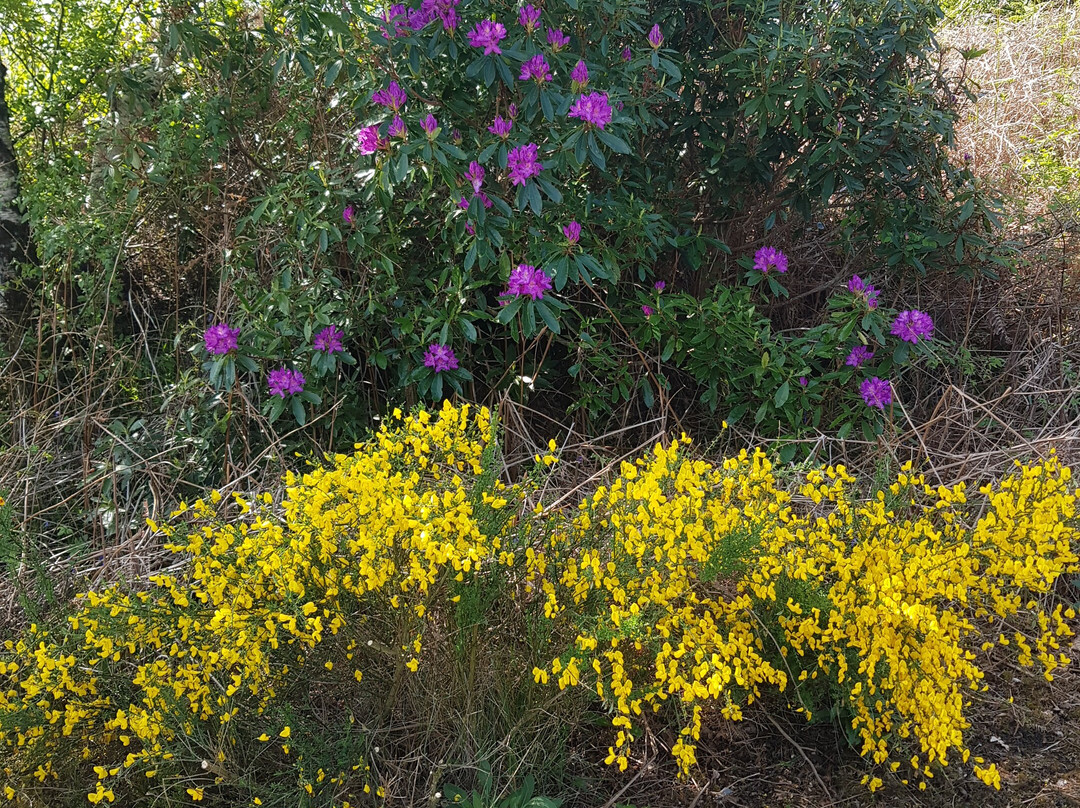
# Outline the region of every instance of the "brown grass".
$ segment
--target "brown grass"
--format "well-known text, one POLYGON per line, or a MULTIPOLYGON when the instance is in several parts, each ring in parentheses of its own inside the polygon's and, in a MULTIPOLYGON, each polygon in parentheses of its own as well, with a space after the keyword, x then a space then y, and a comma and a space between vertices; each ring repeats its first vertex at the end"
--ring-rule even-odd
MULTIPOLYGON (((971 60, 967 70, 977 94, 977 100, 963 104, 956 145, 958 155, 969 154, 976 173, 1002 190, 1010 198, 1013 213, 1027 224, 1037 222, 1067 198, 1080 203, 1080 4, 1055 2, 1041 4, 1027 17, 1011 20, 988 16, 969 16, 949 23, 938 33, 942 45, 962 50, 987 49, 985 54, 971 60)), ((1080 220, 1080 209, 1059 211, 1076 225, 1080 220)), ((961 55, 954 51, 949 57, 957 64, 961 55)))

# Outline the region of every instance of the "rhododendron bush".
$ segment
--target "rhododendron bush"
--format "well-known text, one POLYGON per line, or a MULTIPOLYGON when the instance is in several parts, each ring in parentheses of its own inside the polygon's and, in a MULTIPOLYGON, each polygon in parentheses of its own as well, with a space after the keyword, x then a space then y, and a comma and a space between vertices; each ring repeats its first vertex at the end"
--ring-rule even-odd
MULTIPOLYGON (((566 703, 603 708, 610 717, 608 762, 622 769, 644 764, 637 745, 647 720, 676 730, 670 751, 683 773, 696 767, 695 745, 704 722, 741 719, 747 709, 795 710, 809 719, 831 712, 856 735, 871 790, 888 778, 921 784, 945 767, 966 766, 992 787, 1000 784, 998 770, 970 753, 968 710, 973 693, 988 691, 984 667, 1005 655, 1049 678, 1068 661, 1062 649, 1075 629, 1075 614, 1052 595, 1058 577, 1077 571, 1076 491, 1069 470, 1051 458, 976 491, 932 485, 910 468, 868 502, 856 497, 855 482, 843 467, 813 469, 792 492, 779 485, 764 455, 744 452, 715 464, 695 456, 689 438, 665 441, 621 468, 616 478, 559 507, 544 502, 546 470, 560 461, 553 445, 520 485, 498 481, 498 435, 489 412, 445 404, 440 412, 393 417, 371 440, 303 475, 289 475, 285 500, 208 497, 179 507, 168 524, 152 524, 183 563, 140 584, 105 586, 80 594, 64 624, 32 627, 0 650, 0 740, 6 797, 17 805, 101 803, 140 805, 193 800, 212 805, 368 804, 385 796, 376 759, 390 717, 444 716, 444 707, 465 699, 464 725, 439 728, 461 737, 486 694, 475 687, 485 664, 497 673, 498 691, 517 690, 512 726, 566 703), (312 751, 319 738, 331 740, 321 758, 312 751)), ((578 708, 561 713, 560 721, 582 721, 578 708)))
MULTIPOLYGON (((430 400, 463 390, 478 399, 527 377, 600 425, 615 412, 643 414, 676 393, 778 436, 827 427, 880 435, 907 353, 886 344, 886 303, 900 300, 902 268, 928 271, 967 261, 985 248, 986 207, 965 168, 947 162, 955 92, 927 82, 934 71, 930 28, 939 13, 933 4, 914 0, 847 0, 839 4, 684 3, 664 4, 426 0, 408 4, 348 4, 333 12, 294 2, 264 20, 250 77, 272 98, 321 111, 317 128, 288 109, 289 138, 311 150, 311 158, 269 169, 274 179, 246 202, 226 279, 239 293, 230 325, 245 329, 237 360, 214 359, 210 381, 222 392, 239 380, 272 420, 289 410, 302 423, 358 390, 366 402, 413 393, 430 400), (809 306, 804 293, 799 329, 772 330, 792 284, 804 291, 819 282, 799 251, 799 233, 825 220, 838 235, 833 246, 867 265, 874 284, 847 287, 864 304, 835 315, 847 276, 809 306), (303 368, 315 332, 330 325, 341 328, 341 362, 303 368), (741 331, 725 312, 732 300, 756 326, 741 331), (265 259, 269 242, 273 273, 245 271, 265 259), (432 361, 432 345, 456 357, 453 364, 432 361)), ((210 59, 215 45, 187 22, 171 25, 177 44, 210 59)), ((930 336, 922 320, 906 321, 891 337, 930 336)), ((259 145, 283 132, 259 131, 259 145)))

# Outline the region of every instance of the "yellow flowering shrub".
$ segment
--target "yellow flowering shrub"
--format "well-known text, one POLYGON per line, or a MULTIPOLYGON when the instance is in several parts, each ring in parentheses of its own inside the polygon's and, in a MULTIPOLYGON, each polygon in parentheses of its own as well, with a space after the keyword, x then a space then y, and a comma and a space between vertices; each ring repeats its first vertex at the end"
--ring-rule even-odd
MULTIPOLYGON (((870 762, 896 771, 901 762, 926 778, 956 757, 968 763, 966 693, 986 687, 981 663, 1005 652, 1049 677, 1067 660, 1059 646, 1076 615, 1051 597, 1055 580, 1080 568, 1071 475, 1054 460, 1020 469, 969 505, 964 487, 936 488, 907 468, 894 485, 864 503, 843 467, 811 471, 797 492, 782 491, 764 454, 743 452, 717 466, 690 456, 686 437, 623 465, 618 476, 567 510, 525 506, 538 491, 529 480, 509 488, 496 478, 498 444, 490 413, 445 405, 438 414, 395 415, 370 441, 306 474, 288 477, 285 500, 210 497, 175 511, 171 525, 152 525, 187 562, 177 574, 158 574, 141 586, 112 586, 80 595, 64 625, 32 627, 0 650, 0 742, 6 797, 17 805, 99 803, 141 804, 166 795, 178 802, 226 805, 362 805, 378 800, 378 781, 368 767, 368 744, 412 677, 454 668, 447 656, 453 643, 486 644, 488 657, 515 661, 531 687, 591 696, 613 716, 608 762, 626 769, 646 711, 679 727, 671 751, 683 772, 692 768, 702 722, 713 713, 736 721, 753 701, 843 716, 870 762), (525 616, 545 630, 513 636, 463 630, 479 591, 494 609, 525 616), (316 691, 334 705, 332 719, 316 716, 309 700, 316 691), (329 738, 336 752, 317 754, 316 741, 329 738)), ((1000 774, 977 758, 970 762, 979 778, 996 787, 1000 774)), ((536 473, 556 462, 553 446, 536 473)))

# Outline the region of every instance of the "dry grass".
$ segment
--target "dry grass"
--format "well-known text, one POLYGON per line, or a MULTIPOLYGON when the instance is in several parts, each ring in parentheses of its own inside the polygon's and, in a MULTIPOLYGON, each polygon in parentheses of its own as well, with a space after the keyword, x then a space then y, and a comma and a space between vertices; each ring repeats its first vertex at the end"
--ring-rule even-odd
MULTIPOLYGON (((1075 226, 1080 220, 1080 209, 1068 210, 1064 202, 1080 203, 1080 4, 1049 1, 1036 6, 1033 12, 1015 20, 986 15, 972 15, 950 22, 939 33, 941 44, 962 50, 984 49, 988 52, 970 61, 967 70, 977 92, 977 100, 963 104, 956 142, 958 155, 969 154, 974 172, 1002 190, 1011 200, 1014 213, 1029 227, 1056 209, 1075 226)), ((959 53, 953 52, 950 57, 959 62, 959 53)))

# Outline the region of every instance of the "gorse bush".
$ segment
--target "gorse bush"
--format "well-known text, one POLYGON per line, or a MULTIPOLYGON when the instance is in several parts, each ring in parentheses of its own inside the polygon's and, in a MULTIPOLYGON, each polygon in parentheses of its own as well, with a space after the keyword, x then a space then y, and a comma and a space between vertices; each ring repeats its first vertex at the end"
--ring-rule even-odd
MULTIPOLYGON (((690 456, 686 437, 626 464, 612 483, 585 494, 575 508, 545 508, 540 498, 545 467, 558 462, 554 453, 537 458, 536 471, 518 486, 505 486, 498 478, 498 440, 490 413, 447 404, 435 416, 398 414, 356 452, 289 479, 285 500, 215 496, 178 509, 171 525, 155 526, 186 561, 182 571, 156 575, 145 586, 110 586, 80 595, 66 623, 32 627, 0 653, 0 740, 6 750, 4 794, 16 804, 151 803, 161 798, 218 805, 349 805, 402 797, 383 793, 376 760, 389 717, 429 716, 466 721, 487 699, 509 698, 516 711, 501 716, 527 733, 560 703, 574 705, 559 721, 579 720, 588 701, 607 710, 612 724, 608 762, 627 768, 645 715, 679 730, 671 750, 682 772, 695 766, 695 746, 703 721, 741 718, 748 704, 787 705, 812 718, 833 713, 855 736, 858 750, 876 767, 866 774, 873 790, 887 769, 921 784, 951 761, 963 760, 987 783, 998 785, 998 772, 968 753, 967 693, 987 689, 981 664, 1005 653, 1049 678, 1066 660, 1059 639, 1071 635, 1074 612, 1053 600, 1054 583, 1077 568, 1076 495, 1068 469, 1051 459, 982 489, 973 504, 963 486, 934 488, 913 470, 866 503, 855 498, 853 481, 841 467, 810 471, 796 495, 780 490, 764 455, 743 453, 717 465, 690 456), (485 663, 498 672, 498 693, 479 688, 485 663), (456 719, 444 707, 465 704, 456 719)), ((534 767, 553 753, 542 737, 534 767)), ((476 733, 445 726, 455 738, 476 733)))

